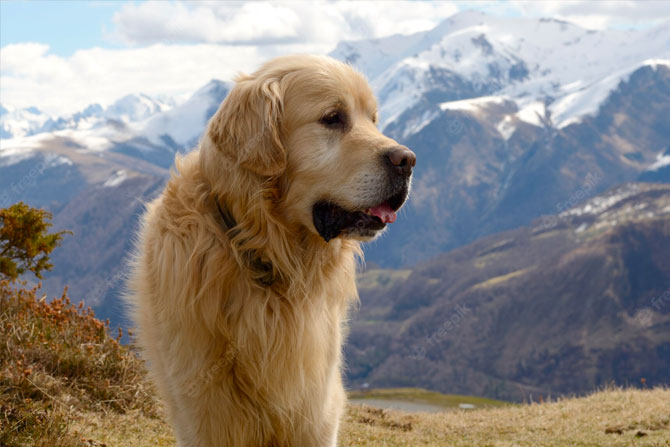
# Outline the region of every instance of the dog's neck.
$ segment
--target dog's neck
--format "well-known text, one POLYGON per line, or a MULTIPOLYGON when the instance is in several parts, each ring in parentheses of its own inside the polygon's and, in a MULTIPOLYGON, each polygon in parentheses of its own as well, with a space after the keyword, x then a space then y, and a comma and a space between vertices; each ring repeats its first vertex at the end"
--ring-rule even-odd
MULTIPOLYGON (((217 221, 228 239, 233 249, 237 251, 239 265, 251 276, 258 285, 264 288, 271 288, 282 295, 290 288, 294 288, 297 284, 331 277, 332 272, 342 268, 342 262, 348 259, 353 262, 354 256, 361 256, 359 243, 354 241, 335 239, 327 243, 317 235, 310 235, 307 239, 293 240, 286 240, 274 248, 290 247, 302 254, 296 257, 296 252, 291 256, 273 251, 272 245, 250 244, 244 243, 254 238, 253 229, 242 220, 236 220, 233 209, 222 196, 213 195, 212 199, 217 221), (312 271, 317 276, 303 277, 306 271, 312 271), (312 267, 320 266, 318 274, 312 267), (304 268, 307 264, 312 268, 304 268)), ((285 228, 281 229, 275 228, 278 222, 267 219, 266 231, 272 231, 275 236, 296 234, 285 228)), ((277 236, 269 239, 278 240, 277 236)))
MULTIPOLYGON (((264 287, 270 287, 276 282, 275 270, 271 262, 263 260, 262 254, 255 250, 244 250, 243 257, 247 262, 247 267, 252 273, 257 283, 264 287)), ((231 239, 239 234, 239 230, 237 227, 237 222, 226 204, 221 202, 217 197, 212 197, 215 203, 219 213, 224 231, 231 239)))

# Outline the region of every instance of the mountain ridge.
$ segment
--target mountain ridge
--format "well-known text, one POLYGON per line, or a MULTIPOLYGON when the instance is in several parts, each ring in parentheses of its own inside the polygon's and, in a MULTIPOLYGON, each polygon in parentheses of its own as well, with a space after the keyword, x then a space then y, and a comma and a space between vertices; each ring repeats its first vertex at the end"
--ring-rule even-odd
POLYGON ((491 235, 421 263, 407 270, 369 270, 360 277, 361 312, 353 319, 350 339, 345 349, 351 386, 391 387, 421 385, 431 389, 519 401, 530 393, 548 395, 585 392, 613 381, 622 385, 635 383, 664 384, 670 376, 670 253, 665 249, 670 243, 670 185, 633 183, 617 187, 555 215, 538 218, 529 226, 491 235))

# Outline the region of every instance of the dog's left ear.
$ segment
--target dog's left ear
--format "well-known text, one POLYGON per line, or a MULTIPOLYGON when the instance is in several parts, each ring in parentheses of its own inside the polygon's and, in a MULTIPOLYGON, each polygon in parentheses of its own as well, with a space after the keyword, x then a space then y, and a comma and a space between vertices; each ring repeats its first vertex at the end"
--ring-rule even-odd
POLYGON ((228 95, 208 125, 208 135, 217 149, 222 151, 225 157, 245 169, 262 176, 274 176, 280 174, 286 168, 286 152, 281 141, 281 116, 283 108, 282 94, 280 90, 280 80, 276 78, 256 79, 247 75, 237 79, 236 85, 228 95))

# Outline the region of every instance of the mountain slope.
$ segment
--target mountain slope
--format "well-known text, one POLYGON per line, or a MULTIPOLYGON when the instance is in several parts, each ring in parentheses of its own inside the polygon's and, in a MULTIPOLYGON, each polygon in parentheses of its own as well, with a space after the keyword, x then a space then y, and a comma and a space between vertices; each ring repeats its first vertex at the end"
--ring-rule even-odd
POLYGON ((491 233, 528 224, 539 215, 559 212, 571 205, 624 182, 634 181, 656 162, 670 140, 670 126, 665 118, 670 114, 670 67, 663 65, 645 65, 633 72, 626 81, 622 81, 600 106, 596 114, 561 128, 552 126, 548 117, 538 125, 519 119, 519 106, 513 100, 498 96, 435 104, 424 98, 420 104, 402 114, 398 121, 387 126, 387 132, 417 152, 417 160, 412 197, 402 217, 393 227, 392 242, 374 245, 367 253, 372 260, 386 266, 398 266, 417 262, 431 255, 457 247, 491 233))
POLYGON ((413 198, 391 235, 393 241, 378 243, 367 251, 368 259, 391 268, 414 263, 434 254, 457 247, 491 233, 524 225, 542 214, 560 212, 560 207, 589 185, 589 197, 626 181, 634 181, 652 164, 670 141, 670 125, 665 118, 670 112, 670 22, 647 31, 588 30, 566 22, 548 19, 498 18, 471 11, 454 15, 432 30, 409 36, 341 43, 331 55, 350 62, 367 74, 380 100, 381 119, 383 130, 418 153, 413 198))
POLYGON ((401 116, 403 112, 419 103, 422 98, 430 98, 434 103, 492 94, 514 98, 523 106, 539 101, 549 100, 548 109, 557 127, 562 127, 586 114, 594 112, 612 89, 631 72, 652 60, 670 59, 670 26, 666 23, 648 31, 588 30, 567 22, 551 19, 500 18, 477 11, 465 11, 448 18, 431 30, 404 37, 399 36, 355 42, 342 42, 331 54, 356 66, 368 75, 381 101, 382 127, 386 126, 401 116))
POLYGON ((358 386, 367 383, 375 387, 424 386, 444 392, 520 400, 529 394, 582 393, 608 383, 633 384, 644 378, 648 384, 665 384, 670 376, 670 232, 670 185, 628 184, 554 216, 546 216, 530 226, 490 236, 404 271, 370 270, 360 280, 362 306, 353 326, 346 350, 351 384, 358 386))
POLYGON ((115 324, 122 324, 124 319, 119 296, 123 286, 126 263, 145 203, 154 198, 161 190, 177 152, 187 150, 194 146, 207 122, 227 93, 229 84, 218 81, 212 81, 192 95, 188 100, 176 106, 156 101, 143 95, 132 95, 125 97, 106 109, 92 106, 70 118, 46 122, 58 130, 2 140, 0 147, 0 207, 22 200, 34 206, 46 207, 54 213, 55 228, 73 230, 74 235, 64 240, 62 248, 54 256, 56 268, 45 277, 44 286, 50 295, 58 295, 67 284, 71 291, 96 309, 100 316, 111 319, 115 324))

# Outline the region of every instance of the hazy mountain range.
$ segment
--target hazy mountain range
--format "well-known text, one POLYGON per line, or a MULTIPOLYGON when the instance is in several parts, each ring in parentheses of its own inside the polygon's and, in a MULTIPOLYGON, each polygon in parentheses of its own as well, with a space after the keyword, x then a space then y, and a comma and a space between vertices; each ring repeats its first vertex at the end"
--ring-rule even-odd
MULTIPOLYGON (((350 347, 353 383, 400 384, 414 377, 414 384, 454 391, 518 398, 510 388, 567 391, 584 389, 550 368, 540 371, 533 364, 573 355, 560 349, 583 349, 583 345, 551 328, 573 315, 559 311, 552 321, 540 317, 551 302, 577 309, 605 296, 636 301, 670 286, 667 259, 659 254, 653 288, 631 289, 614 276, 628 265, 644 263, 645 250, 635 250, 636 238, 621 237, 617 245, 607 241, 621 230, 660 240, 654 251, 667 241, 651 221, 627 218, 625 227, 612 226, 587 241, 574 236, 582 223, 550 216, 564 214, 587 200, 609 200, 600 194, 632 181, 669 182, 670 169, 670 23, 646 31, 587 30, 569 23, 547 19, 496 18, 473 11, 455 15, 428 32, 339 44, 331 55, 352 64, 367 75, 380 101, 381 125, 385 132, 412 148, 418 155, 412 198, 386 237, 366 248, 368 265, 382 267, 410 282, 403 292, 372 287, 364 292, 359 322, 368 319, 370 312, 379 314, 363 333, 357 322, 350 347), (365 342, 378 349, 384 339, 399 346, 440 329, 440 318, 419 320, 421 312, 448 312, 452 303, 470 302, 487 315, 477 335, 423 355, 435 357, 422 373, 408 373, 409 361, 389 359, 390 351, 366 351, 365 342), (518 300, 548 299, 528 321, 515 321, 519 331, 548 331, 557 343, 540 344, 547 353, 512 350, 498 360, 487 360, 486 349, 498 352, 524 337, 501 325, 519 309, 518 300), (590 278, 576 273, 568 261, 566 270, 557 269, 572 250, 600 260, 602 283, 612 282, 611 288, 594 287, 590 278), (495 244, 508 237, 497 233, 521 227, 516 237, 527 241, 483 269, 473 268, 486 244, 495 244), (453 289, 464 281, 485 281, 520 271, 518 279, 504 284, 528 281, 529 289, 453 289), (539 218, 567 228, 535 238, 539 218), (573 295, 561 295, 558 287, 542 288, 549 281, 568 282, 573 295), (552 271, 520 265, 547 263, 552 271), (431 275, 417 275, 431 264, 431 275), (620 270, 608 263, 620 258, 620 270), (438 285, 449 293, 432 292, 438 285), (398 299, 407 309, 396 308, 398 299), (486 308, 486 299, 497 303, 486 308)), ((55 270, 45 280, 46 290, 54 296, 66 284, 72 296, 83 298, 103 316, 120 322, 118 294, 123 281, 124 263, 144 203, 160 191, 176 153, 195 147, 207 121, 231 88, 229 81, 213 80, 185 99, 130 94, 109 105, 93 104, 72 116, 51 117, 34 107, 18 110, 5 103, 0 108, 0 207, 21 200, 53 210, 57 227, 75 231, 54 255, 55 270)), ((608 337, 621 324, 617 316, 634 308, 608 302, 602 311, 608 337)), ((589 362, 587 371, 604 371, 583 384, 587 387, 613 377, 614 367, 589 362)), ((615 352, 618 346, 634 346, 638 332, 624 331, 627 342, 598 346, 599 352, 615 352)), ((662 345, 668 329, 667 323, 643 333, 662 345)), ((627 201, 642 206, 650 200, 647 193, 635 193, 627 201)), ((578 328, 586 341, 595 316, 578 328)), ((667 194, 661 186, 648 194, 667 194)))
POLYGON ((643 378, 649 387, 670 382, 670 197, 670 184, 630 184, 623 185, 555 216, 544 216, 528 226, 489 236, 408 269, 394 270, 371 269, 359 278, 362 305, 345 350, 351 385, 376 387, 423 386, 436 390, 514 400, 567 393, 585 393, 612 381, 621 385, 640 385, 643 378))

